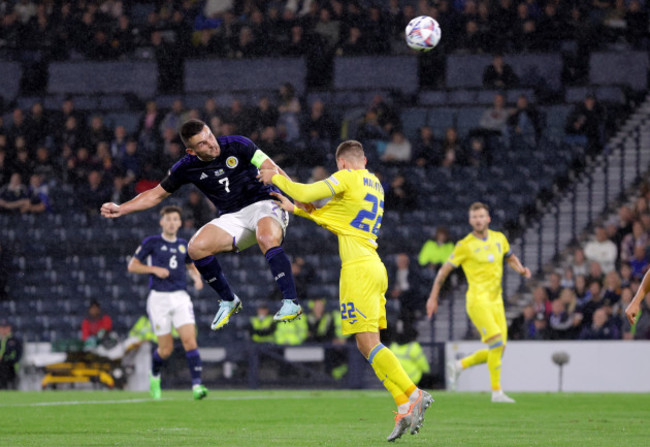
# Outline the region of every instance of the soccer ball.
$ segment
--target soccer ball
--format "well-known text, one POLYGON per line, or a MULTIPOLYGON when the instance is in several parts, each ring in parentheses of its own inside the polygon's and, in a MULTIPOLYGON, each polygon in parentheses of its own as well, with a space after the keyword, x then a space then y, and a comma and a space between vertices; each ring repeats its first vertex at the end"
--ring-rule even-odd
POLYGON ((414 50, 426 52, 431 50, 439 43, 441 36, 441 30, 437 21, 429 16, 418 16, 410 21, 405 30, 407 45, 414 50))

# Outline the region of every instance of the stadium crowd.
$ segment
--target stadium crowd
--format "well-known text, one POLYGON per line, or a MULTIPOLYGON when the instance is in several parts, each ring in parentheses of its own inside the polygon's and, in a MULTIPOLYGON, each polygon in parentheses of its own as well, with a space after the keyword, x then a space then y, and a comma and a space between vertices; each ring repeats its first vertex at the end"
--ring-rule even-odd
MULTIPOLYGON (((87 59, 104 60, 146 57, 144 50, 152 49, 162 68, 175 71, 162 78, 159 92, 181 92, 176 61, 186 57, 216 57, 305 56, 310 68, 326 77, 312 81, 312 86, 326 86, 333 55, 387 54, 405 52, 405 45, 392 45, 392 40, 401 40, 405 24, 413 17, 426 13, 438 19, 444 32, 439 55, 455 52, 481 53, 565 50, 565 83, 583 81, 589 52, 607 43, 624 43, 634 48, 647 48, 647 6, 639 1, 472 1, 397 2, 343 1, 176 1, 148 2, 92 1, 28 1, 0 1, 0 54, 30 67, 56 60, 87 59), (575 50, 564 48, 568 39, 576 44, 575 50)), ((178 125, 190 117, 207 121, 216 135, 241 134, 249 137, 280 165, 313 182, 326 177, 331 163, 331 149, 341 133, 341 118, 330 114, 323 101, 306 102, 289 83, 279 86, 276 95, 263 96, 252 108, 237 100, 223 105, 208 97, 201 109, 188 109, 179 97, 169 109, 161 109, 153 98, 143 104, 136 132, 129 134, 123 126, 109 126, 100 113, 88 117, 75 108, 74 98, 63 99, 59 110, 46 110, 40 101, 26 111, 9 103, 3 111, 11 113, 10 119, 0 122, 0 213, 49 213, 58 205, 49 198, 60 185, 74 185, 83 211, 95 215, 104 201, 122 202, 159 183, 168 168, 185 153, 177 134, 178 125)), ((513 338, 530 339, 565 338, 650 338, 650 302, 636 328, 627 327, 621 311, 638 286, 640 275, 647 269, 649 254, 639 249, 650 235, 648 196, 645 190, 623 223, 605 226, 606 239, 615 244, 616 260, 590 259, 585 245, 583 262, 578 250, 557 283, 556 274, 534 292, 534 300, 512 324, 513 338), (589 266, 584 270, 577 269, 581 262, 589 266)), ((534 144, 543 129, 540 115, 524 96, 511 108, 499 95, 470 135, 461 135, 451 127, 440 137, 425 125, 414 142, 404 136, 398 108, 378 94, 369 104, 358 123, 355 138, 373 143, 369 156, 385 186, 387 207, 404 212, 418 208, 418 192, 399 168, 407 166, 489 166, 495 138, 505 146, 518 136, 534 144)), ((579 137, 572 142, 601 148, 592 130, 601 128, 603 118, 586 99, 567 122, 567 133, 579 137), (576 128, 574 122, 587 120, 587 128, 576 128)), ((199 227, 216 213, 201 195, 190 193, 184 206, 186 225, 199 227)), ((397 285, 390 296, 400 300, 399 319, 409 325, 421 303, 407 292, 409 282, 396 273, 397 285)), ((486 85, 515 86, 517 79, 499 80, 500 67, 486 78, 486 85)), ((422 260, 415 274, 431 279, 431 262, 422 260)), ((43 86, 37 76, 21 88, 31 92, 43 86)))

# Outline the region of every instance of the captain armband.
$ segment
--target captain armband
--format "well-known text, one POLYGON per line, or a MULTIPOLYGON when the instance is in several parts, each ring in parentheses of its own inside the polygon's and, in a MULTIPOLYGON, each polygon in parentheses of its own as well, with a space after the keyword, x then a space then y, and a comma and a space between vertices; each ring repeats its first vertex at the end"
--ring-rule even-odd
POLYGON ((264 153, 264 152, 259 149, 257 149, 254 154, 251 160, 251 163, 257 167, 259 169, 264 162, 265 161, 270 158, 264 153))

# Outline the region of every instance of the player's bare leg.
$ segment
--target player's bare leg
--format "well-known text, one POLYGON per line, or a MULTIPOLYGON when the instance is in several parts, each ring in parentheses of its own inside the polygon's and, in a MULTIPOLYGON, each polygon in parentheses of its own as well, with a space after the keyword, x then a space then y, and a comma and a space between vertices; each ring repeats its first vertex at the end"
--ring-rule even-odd
POLYGON ((226 325, 232 315, 241 309, 241 301, 232 291, 222 271, 220 264, 214 255, 223 252, 230 252, 235 250, 233 237, 223 229, 211 224, 206 224, 193 236, 188 245, 188 252, 195 265, 205 281, 214 289, 221 298, 217 312, 211 326, 212 330, 216 330, 226 325))
MULTIPOLYGON (((256 232, 256 238, 259 246, 266 258, 274 278, 283 296, 282 305, 280 309, 273 317, 275 321, 282 321, 286 322, 291 321, 299 317, 302 313, 302 309, 298 301, 291 265, 288 257, 281 246, 284 235, 282 227, 278 221, 271 217, 264 217, 258 221, 256 232)), ((277 212, 282 212, 279 208, 277 212)))

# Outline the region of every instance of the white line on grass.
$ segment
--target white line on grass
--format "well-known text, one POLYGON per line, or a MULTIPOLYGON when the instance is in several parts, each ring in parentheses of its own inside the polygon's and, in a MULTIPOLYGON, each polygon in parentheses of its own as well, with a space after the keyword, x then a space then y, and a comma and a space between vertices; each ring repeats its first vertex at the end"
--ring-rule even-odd
MULTIPOLYGON (((5 407, 33 407, 56 406, 91 405, 114 404, 123 404, 138 403, 157 402, 150 398, 141 398, 137 399, 111 400, 69 401, 38 402, 34 403, 0 404, 0 408, 5 407)), ((207 400, 231 401, 244 400, 265 400, 306 399, 312 399, 320 396, 312 394, 296 394, 294 395, 275 395, 271 396, 267 395, 231 396, 211 396, 207 400)), ((364 397, 385 397, 384 393, 364 393, 364 397)), ((162 398, 161 401, 173 401, 179 399, 162 398)))

